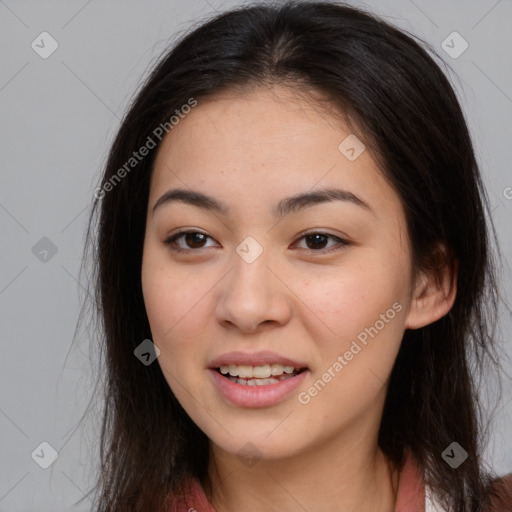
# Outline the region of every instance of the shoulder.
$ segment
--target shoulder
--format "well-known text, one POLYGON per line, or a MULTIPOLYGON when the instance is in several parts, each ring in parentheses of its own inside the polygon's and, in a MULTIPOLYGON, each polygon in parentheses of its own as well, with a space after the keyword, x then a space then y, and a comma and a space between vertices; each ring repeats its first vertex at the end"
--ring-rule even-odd
POLYGON ((502 477, 496 478, 489 484, 489 503, 488 508, 485 509, 485 512, 508 512, 512 511, 512 472, 502 477))

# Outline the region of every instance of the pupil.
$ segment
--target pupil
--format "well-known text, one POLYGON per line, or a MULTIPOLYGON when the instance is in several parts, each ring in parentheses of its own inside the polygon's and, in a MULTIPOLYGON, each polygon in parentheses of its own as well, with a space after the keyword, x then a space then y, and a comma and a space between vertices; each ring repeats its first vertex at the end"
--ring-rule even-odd
POLYGON ((204 242, 205 235, 201 233, 187 233, 185 239, 186 239, 186 243, 191 247, 196 248, 194 244, 198 244, 200 249, 202 247, 201 244, 201 240, 204 242), (199 236, 199 241, 198 239, 199 236))
MULTIPOLYGON (((313 245, 320 241, 318 240, 322 238, 324 242, 326 241, 327 237, 324 235, 319 234, 316 234, 312 235, 307 235, 306 238, 307 241, 314 239, 313 245)), ((310 247, 310 245, 308 242, 308 248, 324 248, 322 247, 318 247, 318 245, 313 246, 315 247, 310 247)), ((320 242, 320 245, 325 246, 325 243, 320 242)))

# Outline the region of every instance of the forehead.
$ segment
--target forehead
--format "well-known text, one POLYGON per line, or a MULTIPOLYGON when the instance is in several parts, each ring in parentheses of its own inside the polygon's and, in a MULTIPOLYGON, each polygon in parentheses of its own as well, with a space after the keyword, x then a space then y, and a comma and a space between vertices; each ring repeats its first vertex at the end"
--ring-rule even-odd
POLYGON ((328 114, 307 97, 287 88, 274 86, 255 89, 244 92, 227 91, 202 101, 174 128, 165 139, 160 149, 159 156, 165 157, 169 152, 176 156, 184 156, 185 152, 188 159, 203 160, 209 156, 223 154, 227 165, 230 159, 245 160, 255 166, 277 162, 296 161, 314 149, 316 153, 316 160, 320 162, 332 159, 332 145, 336 149, 340 133, 348 131, 339 118, 328 114))
POLYGON ((298 94, 295 90, 283 87, 262 87, 242 94, 227 91, 201 102, 174 127, 162 142, 155 162, 151 184, 150 203, 172 186, 189 187, 215 193, 224 202, 228 203, 238 196, 242 198, 269 202, 270 198, 278 200, 280 196, 303 192, 314 188, 339 187, 347 188, 356 193, 373 196, 373 201, 387 209, 394 203, 394 208, 399 208, 399 199, 383 176, 367 147, 354 161, 347 157, 345 140, 359 152, 364 145, 357 146, 357 140, 341 115, 326 104, 321 105, 313 98, 298 94))

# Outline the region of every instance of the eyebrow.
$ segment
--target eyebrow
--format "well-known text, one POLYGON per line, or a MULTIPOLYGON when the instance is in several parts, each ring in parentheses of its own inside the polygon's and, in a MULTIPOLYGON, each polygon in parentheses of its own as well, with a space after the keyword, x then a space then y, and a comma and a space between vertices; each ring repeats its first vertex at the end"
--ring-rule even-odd
MULTIPOLYGON (((292 213, 306 209, 317 204, 335 201, 343 201, 351 203, 366 210, 371 213, 374 213, 369 204, 351 192, 346 190, 329 188, 311 192, 301 193, 280 200, 272 209, 273 216, 280 218, 292 213)), ((215 198, 200 192, 196 191, 178 188, 167 191, 157 200, 153 208, 153 214, 158 207, 175 202, 180 202, 198 207, 205 210, 225 215, 229 215, 229 207, 215 198)))

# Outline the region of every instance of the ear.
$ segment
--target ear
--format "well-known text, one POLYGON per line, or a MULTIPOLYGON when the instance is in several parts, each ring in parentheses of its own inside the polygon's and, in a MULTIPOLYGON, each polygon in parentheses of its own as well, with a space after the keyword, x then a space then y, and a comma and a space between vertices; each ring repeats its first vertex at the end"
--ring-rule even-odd
POLYGON ((420 271, 416 277, 412 299, 405 326, 408 329, 417 329, 433 323, 447 314, 452 307, 455 300, 457 288, 457 277, 458 263, 456 259, 448 257, 448 252, 443 245, 439 245, 433 252, 431 258, 431 264, 427 270, 420 271))

